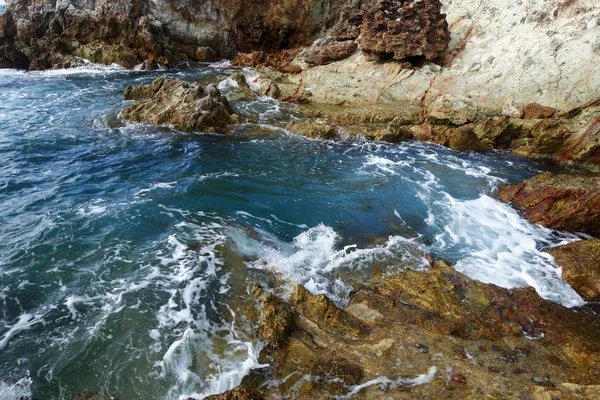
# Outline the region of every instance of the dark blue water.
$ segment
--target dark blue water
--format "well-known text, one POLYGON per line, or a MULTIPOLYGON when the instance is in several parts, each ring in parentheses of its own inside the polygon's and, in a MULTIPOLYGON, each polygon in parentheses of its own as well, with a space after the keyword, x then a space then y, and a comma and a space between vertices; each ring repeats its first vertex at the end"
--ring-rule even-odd
MULTIPOLYGON (((509 287, 533 285, 543 297, 572 306, 582 301, 558 276, 552 261, 539 249, 570 238, 527 223, 508 207, 494 200, 491 194, 501 182, 517 182, 543 170, 540 165, 502 153, 459 153, 436 146, 413 142, 400 145, 353 140, 334 143, 305 139, 282 129, 288 119, 299 117, 298 110, 267 99, 234 103, 234 107, 260 116, 260 125, 238 125, 230 135, 187 134, 160 127, 124 124, 118 117, 125 86, 149 82, 162 73, 133 72, 93 66, 76 70, 35 73, 0 71, 0 382, 0 397, 30 392, 39 399, 67 399, 83 391, 108 394, 120 398, 172 399, 216 393, 234 386, 255 363, 261 345, 252 336, 253 322, 236 312, 249 286, 261 275, 301 283, 315 293, 327 293, 343 306, 353 282, 376 266, 390 272, 404 267, 425 268, 424 252, 456 262, 456 268, 475 278, 509 287)), ((222 81, 233 71, 225 65, 162 74, 209 83, 222 81)))

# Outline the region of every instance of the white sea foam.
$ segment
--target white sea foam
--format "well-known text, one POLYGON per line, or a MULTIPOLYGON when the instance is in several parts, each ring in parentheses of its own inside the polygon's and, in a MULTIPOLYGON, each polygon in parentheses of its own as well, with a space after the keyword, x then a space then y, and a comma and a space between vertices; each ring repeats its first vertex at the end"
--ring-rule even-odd
POLYGON ((258 362, 259 347, 250 341, 242 339, 235 325, 235 314, 230 310, 230 317, 223 313, 223 308, 211 301, 215 293, 220 293, 227 284, 227 280, 219 274, 223 261, 218 257, 217 247, 224 243, 225 237, 221 232, 225 226, 218 222, 196 225, 192 223, 183 224, 179 228, 194 232, 194 240, 199 244, 199 248, 192 250, 173 233, 167 240, 171 250, 157 255, 162 265, 161 273, 157 280, 159 284, 169 295, 169 299, 157 312, 158 327, 148 333, 155 342, 151 349, 160 350, 162 341, 169 337, 176 337, 168 345, 159 365, 161 378, 175 379, 177 383, 170 389, 166 397, 172 399, 202 398, 208 395, 220 393, 238 385, 250 369, 260 366, 258 362), (220 322, 208 317, 208 312, 224 316, 220 322))
POLYGON ((248 263, 249 267, 259 269, 267 269, 279 274, 286 280, 303 284, 312 294, 328 294, 338 305, 343 306, 347 303, 349 293, 352 287, 336 276, 339 270, 359 270, 377 265, 382 267, 393 268, 408 266, 415 268, 423 268, 428 265, 428 261, 423 255, 416 240, 404 238, 400 236, 391 236, 384 245, 366 248, 360 248, 356 245, 349 245, 339 249, 340 236, 330 227, 321 224, 303 232, 294 238, 291 244, 282 243, 275 240, 274 243, 260 243, 248 238, 244 240, 234 239, 241 252, 249 256, 258 256, 258 260, 248 263))
POLYGON ((0 381, 0 400, 8 400, 29 399, 32 394, 31 389, 31 385, 33 382, 28 373, 25 377, 16 382, 12 383, 8 382, 0 381))
POLYGON ((577 236, 564 234, 559 238, 550 230, 530 223, 522 218, 518 213, 507 205, 484 195, 475 200, 459 201, 446 194, 444 200, 436 204, 436 209, 444 229, 436 236, 432 247, 434 251, 454 254, 458 260, 455 268, 475 279, 507 288, 531 286, 544 298, 560 303, 568 307, 578 306, 584 303, 580 296, 561 278, 562 272, 549 254, 542 252, 541 248, 577 240, 577 236))
POLYGON ((430 252, 441 255, 456 262, 455 268, 474 279, 508 288, 531 286, 544 298, 571 307, 583 304, 581 297, 561 278, 563 272, 556 265, 552 257, 542 251, 543 248, 578 240, 577 236, 553 231, 529 223, 510 207, 482 193, 477 198, 469 200, 457 199, 448 193, 442 181, 431 169, 441 167, 463 172, 467 176, 483 179, 489 188, 495 188, 504 180, 492 175, 491 169, 480 166, 451 154, 438 153, 423 145, 407 145, 394 150, 393 158, 407 158, 399 160, 367 155, 360 173, 382 176, 400 175, 402 179, 416 188, 416 196, 428 211, 424 221, 435 234, 431 245, 426 249, 430 252), (412 158, 403 154, 408 147, 419 152, 419 159, 428 159, 435 167, 414 163, 412 158))

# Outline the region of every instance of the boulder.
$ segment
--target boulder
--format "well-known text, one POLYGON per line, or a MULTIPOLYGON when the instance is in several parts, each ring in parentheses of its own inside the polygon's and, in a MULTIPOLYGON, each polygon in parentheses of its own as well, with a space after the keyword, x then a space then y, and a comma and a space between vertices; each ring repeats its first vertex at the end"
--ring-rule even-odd
POLYGON ((551 175, 549 172, 536 176, 520 184, 514 185, 504 185, 499 188, 498 195, 502 201, 509 202, 516 208, 524 213, 525 217, 530 221, 550 228, 570 231, 583 232, 593 235, 600 235, 600 177, 595 176, 551 175))
POLYGON ((403 0, 379 0, 371 7, 367 8, 362 20, 361 35, 358 40, 362 51, 371 59, 388 58, 399 60, 422 58, 429 60, 434 60, 445 50, 450 40, 450 33, 445 15, 441 13, 441 2, 437 0, 423 0, 419 1, 403 0))
POLYGON ((563 270, 562 276, 585 300, 592 301, 600 301, 600 239, 592 239, 572 243, 550 249, 548 252, 554 257, 556 262, 563 270))
POLYGON ((121 116, 130 121, 163 125, 171 125, 178 129, 186 131, 202 131, 223 133, 227 125, 238 122, 238 115, 234 113, 226 99, 215 85, 209 85, 205 88, 198 84, 163 78, 159 78, 147 86, 128 87, 125 91, 125 100, 134 100, 134 103, 124 108, 121 112, 121 116))

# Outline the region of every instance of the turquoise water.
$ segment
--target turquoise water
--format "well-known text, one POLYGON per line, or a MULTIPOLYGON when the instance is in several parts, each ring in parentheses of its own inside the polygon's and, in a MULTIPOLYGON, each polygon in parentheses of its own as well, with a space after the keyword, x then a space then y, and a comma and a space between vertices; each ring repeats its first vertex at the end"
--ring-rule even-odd
POLYGON ((0 70, 0 382, 0 397, 31 395, 40 399, 68 399, 80 392, 104 393, 120 398, 170 399, 205 396, 235 386, 249 369, 256 366, 261 345, 252 336, 253 322, 238 312, 249 287, 258 279, 268 283, 271 276, 303 284, 314 293, 327 293, 343 306, 353 283, 377 266, 387 272, 405 267, 425 268, 424 251, 455 262, 458 269, 475 278, 507 287, 533 285, 542 296, 571 307, 582 300, 561 280, 551 259, 539 250, 575 238, 528 224, 518 214, 492 197, 493 190, 502 182, 517 182, 544 170, 544 166, 500 152, 481 154, 456 152, 433 145, 411 142, 398 145, 355 140, 334 142, 305 139, 283 129, 287 120, 300 117, 297 109, 266 99, 234 103, 235 108, 257 116, 260 123, 236 126, 230 136, 180 133, 167 128, 124 124, 118 118, 125 86, 150 82, 160 75, 219 83, 233 71, 226 63, 167 73, 131 72, 108 67, 87 66, 75 70, 34 73, 0 70))

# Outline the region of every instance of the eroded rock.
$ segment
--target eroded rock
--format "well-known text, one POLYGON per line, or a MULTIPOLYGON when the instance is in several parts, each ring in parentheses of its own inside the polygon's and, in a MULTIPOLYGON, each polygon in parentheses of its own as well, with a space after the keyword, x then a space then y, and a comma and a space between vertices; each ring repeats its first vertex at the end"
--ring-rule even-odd
POLYGON ((600 301, 600 239, 593 239, 591 240, 585 240, 553 248, 547 251, 555 258, 557 264, 563 269, 562 277, 586 300, 591 301, 600 301))
POLYGON ((209 85, 205 88, 198 84, 177 80, 158 78, 151 84, 146 86, 128 87, 125 92, 125 99, 137 101, 122 110, 120 115, 133 122, 140 122, 161 125, 171 125, 178 129, 189 131, 203 131, 223 133, 227 125, 238 122, 238 115, 234 113, 226 99, 215 85, 209 85))
POLYGON ((529 221, 551 228, 571 231, 584 232, 594 235, 600 235, 600 178, 595 176, 588 177, 561 174, 553 175, 546 173, 534 177, 518 185, 502 185, 498 191, 498 196, 502 201, 509 202, 516 208, 522 211, 529 221))
POLYGON ((404 60, 421 57, 430 60, 436 59, 446 48, 450 40, 450 33, 445 17, 441 12, 441 4, 439 0, 423 0, 419 1, 405 0, 378 0, 375 5, 367 9, 362 19, 361 32, 359 43, 362 51, 369 57, 373 59, 382 58, 392 58, 396 60, 404 60))

